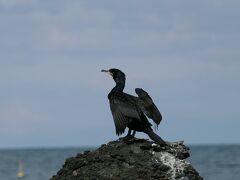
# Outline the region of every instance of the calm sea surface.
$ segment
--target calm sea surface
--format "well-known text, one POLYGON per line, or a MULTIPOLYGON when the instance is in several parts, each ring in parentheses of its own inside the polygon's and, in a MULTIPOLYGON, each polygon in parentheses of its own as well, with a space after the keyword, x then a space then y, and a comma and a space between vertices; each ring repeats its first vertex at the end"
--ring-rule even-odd
MULTIPOLYGON (((57 149, 24 149, 0 150, 0 180, 17 180, 17 174, 19 167, 19 161, 23 161, 24 171, 26 175, 22 180, 45 180, 49 179, 52 175, 56 174, 57 170, 62 166, 66 158, 73 156, 86 150, 90 150, 94 148, 59 148, 57 149)), ((240 146, 234 145, 230 146, 225 145, 221 146, 190 146, 191 152, 191 156, 188 160, 206 180, 240 180, 240 146)))

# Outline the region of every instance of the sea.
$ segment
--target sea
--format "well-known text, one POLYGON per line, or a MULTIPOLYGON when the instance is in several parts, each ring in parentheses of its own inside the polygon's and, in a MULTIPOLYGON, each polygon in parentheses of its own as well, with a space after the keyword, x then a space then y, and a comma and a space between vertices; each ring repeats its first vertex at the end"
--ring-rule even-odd
MULTIPOLYGON (((25 175, 21 180, 47 180, 55 174, 62 166, 67 158, 74 156, 87 150, 93 150, 98 147, 80 147, 78 148, 40 148, 30 149, 32 148, 24 149, 0 149, 0 180, 20 180, 17 176, 19 169, 19 163, 22 164, 25 175)), ((187 159, 188 163, 189 161, 205 180, 240 180, 240 145, 195 145, 190 147, 190 152, 191 156, 187 159)))

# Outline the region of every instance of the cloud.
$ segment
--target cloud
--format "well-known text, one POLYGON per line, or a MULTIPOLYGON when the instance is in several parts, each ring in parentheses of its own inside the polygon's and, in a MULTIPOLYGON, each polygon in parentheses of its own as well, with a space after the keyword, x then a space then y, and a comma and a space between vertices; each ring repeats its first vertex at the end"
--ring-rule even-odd
POLYGON ((0 5, 7 6, 5 7, 10 7, 20 5, 27 4, 33 2, 33 0, 0 0, 0 5))
MULTIPOLYGON (((126 14, 122 13, 123 7, 108 6, 104 7, 97 3, 97 5, 86 1, 82 2, 70 1, 72 2, 67 4, 60 0, 56 7, 54 1, 42 4, 38 1, 33 5, 28 7, 28 13, 22 12, 9 16, 10 20, 6 22, 10 36, 5 35, 2 40, 5 43, 1 45, 3 49, 2 54, 9 58, 15 59, 18 57, 23 59, 27 56, 42 56, 45 54, 60 54, 71 56, 71 54, 87 57, 104 57, 122 56, 126 58, 134 56, 142 57, 145 56, 160 56, 174 52, 178 55, 178 53, 186 54, 190 51, 201 51, 214 46, 224 46, 226 39, 238 37, 239 31, 229 36, 229 31, 240 27, 236 25, 227 20, 236 16, 226 14, 226 17, 222 16, 222 11, 216 8, 216 13, 209 14, 207 21, 203 13, 194 3, 186 7, 185 5, 180 3, 180 7, 176 8, 179 3, 175 4, 169 3, 155 3, 155 6, 148 4, 144 6, 142 11, 137 11, 137 9, 132 7, 132 10, 126 14), (164 8, 170 7, 174 12, 164 10, 164 8), (16 57, 8 53, 12 51, 15 51, 16 57), (189 8, 190 12, 185 14, 185 8, 189 8), (160 7, 162 11, 158 11, 155 7, 160 7), (18 26, 18 32, 14 31, 16 26, 18 26), (220 15, 224 18, 221 23, 220 15), (230 22, 223 26, 224 22, 230 22), (20 23, 15 21, 16 17, 20 23), (8 43, 14 41, 16 43, 8 43)), ((199 5, 206 7, 205 13, 211 13, 211 9, 207 7, 208 2, 204 2, 199 5)), ((228 46, 235 47, 228 42, 228 46)))
POLYGON ((17 102, 16 100, 11 102, 7 102, 7 104, 2 104, 1 102, 1 110, 0 114, 1 124, 1 134, 8 134, 8 133, 21 135, 22 134, 30 134, 35 132, 36 130, 41 128, 43 123, 50 122, 47 118, 42 115, 38 114, 33 108, 26 104, 23 104, 23 102, 17 102))

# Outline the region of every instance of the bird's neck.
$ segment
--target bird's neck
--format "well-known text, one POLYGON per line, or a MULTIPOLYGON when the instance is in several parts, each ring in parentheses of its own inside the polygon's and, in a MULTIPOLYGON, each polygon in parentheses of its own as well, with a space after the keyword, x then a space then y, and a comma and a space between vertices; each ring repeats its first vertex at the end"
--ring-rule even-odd
POLYGON ((110 94, 114 93, 115 92, 123 92, 125 85, 125 78, 120 78, 122 79, 115 79, 116 84, 114 88, 111 90, 110 94))

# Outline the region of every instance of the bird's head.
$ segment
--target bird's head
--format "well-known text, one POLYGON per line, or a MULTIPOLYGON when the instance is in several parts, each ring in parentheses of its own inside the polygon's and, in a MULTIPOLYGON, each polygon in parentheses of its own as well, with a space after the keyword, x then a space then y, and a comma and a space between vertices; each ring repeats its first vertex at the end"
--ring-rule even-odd
POLYGON ((125 75, 121 70, 113 68, 112 68, 108 70, 101 70, 101 72, 104 72, 110 74, 113 78, 115 82, 118 82, 118 80, 125 80, 125 75))

